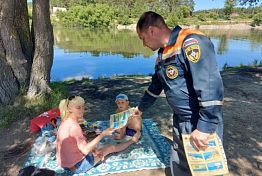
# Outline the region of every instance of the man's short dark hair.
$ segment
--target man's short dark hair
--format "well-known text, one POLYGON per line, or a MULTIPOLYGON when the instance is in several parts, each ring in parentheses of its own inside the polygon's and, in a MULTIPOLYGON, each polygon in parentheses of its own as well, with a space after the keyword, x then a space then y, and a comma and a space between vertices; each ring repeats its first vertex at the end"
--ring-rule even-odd
POLYGON ((162 16, 152 11, 146 11, 148 12, 144 12, 139 19, 137 23, 137 24, 136 28, 141 32, 143 32, 149 28, 149 26, 153 26, 161 28, 163 27, 167 27, 167 26, 162 16))

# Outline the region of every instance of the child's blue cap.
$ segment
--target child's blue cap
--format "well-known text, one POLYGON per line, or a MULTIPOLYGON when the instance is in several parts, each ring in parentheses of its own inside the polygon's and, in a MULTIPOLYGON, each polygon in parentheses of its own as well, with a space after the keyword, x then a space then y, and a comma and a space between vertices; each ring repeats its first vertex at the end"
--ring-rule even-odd
POLYGON ((128 101, 128 99, 127 95, 123 94, 120 94, 116 96, 116 100, 115 101, 121 100, 125 100, 128 101))

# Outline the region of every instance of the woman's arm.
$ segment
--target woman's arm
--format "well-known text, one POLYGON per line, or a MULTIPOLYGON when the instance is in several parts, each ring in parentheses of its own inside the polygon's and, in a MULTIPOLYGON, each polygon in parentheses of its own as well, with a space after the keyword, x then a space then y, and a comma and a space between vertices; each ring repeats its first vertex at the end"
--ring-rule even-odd
POLYGON ((107 129, 103 131, 103 132, 90 142, 87 143, 85 140, 85 136, 84 138, 81 128, 78 129, 73 129, 72 127, 72 133, 79 133, 79 129, 80 129, 80 131, 81 135, 79 136, 75 135, 76 138, 79 138, 75 140, 77 141, 77 145, 80 151, 85 155, 86 155, 95 149, 97 144, 102 140, 105 136, 112 135, 112 134, 114 130, 115 129, 109 128, 107 129))

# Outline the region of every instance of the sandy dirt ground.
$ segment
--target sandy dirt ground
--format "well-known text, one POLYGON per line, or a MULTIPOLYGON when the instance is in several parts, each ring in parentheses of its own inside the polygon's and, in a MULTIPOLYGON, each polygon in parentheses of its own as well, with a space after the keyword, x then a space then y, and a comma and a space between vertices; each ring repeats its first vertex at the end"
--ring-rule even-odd
MULTIPOLYGON (((252 175, 257 176, 262 175, 262 114, 262 67, 258 68, 238 69, 229 70, 222 73, 225 89, 224 122, 224 145, 229 165, 230 175, 252 175)), ((114 113, 116 107, 114 103, 115 96, 119 93, 126 93, 129 97, 131 101, 131 106, 136 106, 144 91, 150 83, 150 77, 142 78, 136 78, 124 77, 122 78, 116 78, 97 80, 78 81, 74 83, 68 83, 67 87, 72 94, 78 94, 85 98, 86 102, 86 113, 85 117, 90 121, 108 119, 109 115, 114 113)), ((26 153, 14 158, 3 159, 4 153, 10 148, 27 141, 33 141, 36 137, 28 131, 30 117, 25 117, 25 119, 18 120, 9 128, 0 131, 0 167, 0 176, 11 175, 9 176, 17 175, 22 166, 26 157, 26 153)), ((156 100, 154 105, 143 114, 143 118, 151 118, 156 121, 161 132, 167 139, 171 139, 172 113, 164 96, 156 100)), ((165 169, 145 170, 133 172, 127 172, 119 174, 108 174, 123 176, 139 175, 148 176, 159 176, 170 175, 170 168, 165 169)))

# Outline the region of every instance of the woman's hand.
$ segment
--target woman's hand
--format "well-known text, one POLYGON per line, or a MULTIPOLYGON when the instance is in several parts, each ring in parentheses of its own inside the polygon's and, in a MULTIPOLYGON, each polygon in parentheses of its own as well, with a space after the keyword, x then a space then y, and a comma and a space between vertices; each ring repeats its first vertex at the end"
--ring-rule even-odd
POLYGON ((102 131, 101 135, 106 136, 112 135, 112 133, 116 130, 112 128, 108 128, 106 129, 103 131, 102 131))

